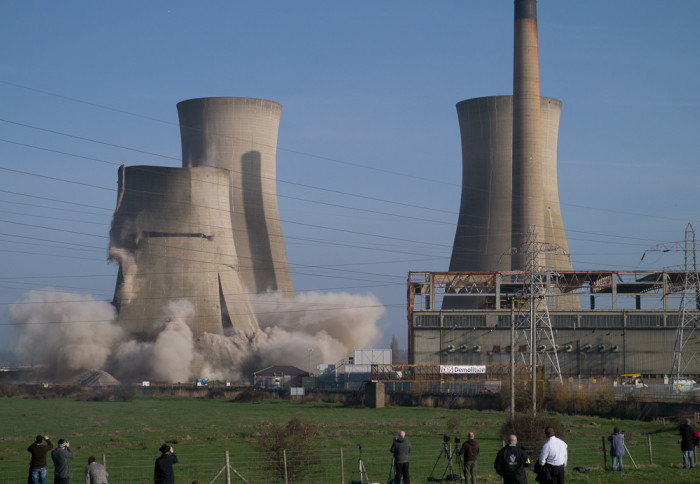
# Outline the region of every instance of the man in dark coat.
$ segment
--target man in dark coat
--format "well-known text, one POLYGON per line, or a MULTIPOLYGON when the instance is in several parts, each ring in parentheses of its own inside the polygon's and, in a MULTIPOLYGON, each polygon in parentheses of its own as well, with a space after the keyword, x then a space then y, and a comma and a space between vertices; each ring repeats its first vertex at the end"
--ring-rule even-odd
POLYGON ((411 450, 411 446, 410 442, 405 435, 405 431, 402 430, 394 440, 390 449, 394 456, 395 475, 396 483, 402 483, 401 479, 403 478, 403 484, 410 484, 409 471, 409 454, 411 450))
POLYGON ((177 463, 178 461, 172 447, 164 443, 159 449, 161 456, 156 459, 154 471, 154 484, 174 484, 175 480, 174 477, 173 464, 177 463))
POLYGON ((459 455, 463 455, 463 467, 465 482, 468 481, 472 484, 476 484, 476 470, 477 458, 480 450, 478 442, 475 440, 475 436, 473 432, 468 432, 468 439, 462 445, 458 453, 459 455))
POLYGON ((684 423, 680 425, 681 444, 681 448, 683 455, 683 468, 694 468, 695 464, 694 457, 693 427, 691 425, 691 419, 686 419, 684 423))
POLYGON ((494 467, 497 473, 503 477, 504 484, 527 484, 527 477, 525 473, 525 467, 529 466, 530 462, 529 458, 525 450, 517 445, 517 435, 510 435, 508 445, 504 446, 498 453, 494 462, 494 467))
POLYGON ((29 477, 33 484, 46 484, 47 480, 47 461, 46 454, 53 448, 53 444, 50 441, 48 436, 37 435, 34 442, 27 449, 32 455, 30 463, 30 473, 29 477), (46 440, 46 445, 42 444, 46 440))
POLYGON ((70 472, 70 468, 69 459, 74 458, 74 454, 70 448, 69 442, 61 438, 58 442, 58 447, 50 453, 54 464, 54 484, 69 484, 70 472))

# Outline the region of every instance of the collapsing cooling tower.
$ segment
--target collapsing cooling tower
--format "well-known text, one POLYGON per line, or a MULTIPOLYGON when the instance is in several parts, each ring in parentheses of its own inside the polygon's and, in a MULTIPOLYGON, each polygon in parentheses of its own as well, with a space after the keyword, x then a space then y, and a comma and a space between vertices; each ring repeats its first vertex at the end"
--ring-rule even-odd
POLYGON ((229 204, 229 172, 223 169, 203 167, 185 169, 148 166, 123 167, 119 169, 118 198, 110 233, 110 258, 120 264, 114 300, 122 327, 130 333, 146 335, 154 322, 170 302, 187 300, 194 306, 195 316, 188 323, 195 337, 204 332, 220 334, 229 329, 254 332, 258 326, 239 278, 236 253, 231 228, 229 204))
POLYGON ((227 169, 230 174, 230 214, 234 240, 238 256, 241 279, 250 293, 277 291, 288 297, 293 297, 293 288, 279 216, 276 191, 276 147, 281 105, 275 102, 259 99, 232 97, 214 97, 182 101, 177 105, 181 132, 183 167, 207 166, 227 169))

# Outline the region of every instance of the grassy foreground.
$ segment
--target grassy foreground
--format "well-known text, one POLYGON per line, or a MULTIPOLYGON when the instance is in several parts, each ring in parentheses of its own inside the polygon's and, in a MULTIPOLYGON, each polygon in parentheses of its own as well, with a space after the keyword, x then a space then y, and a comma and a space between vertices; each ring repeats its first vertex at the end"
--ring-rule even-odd
MULTIPOLYGON (((507 415, 503 413, 404 407, 376 409, 345 407, 339 404, 311 403, 282 400, 267 400, 260 403, 240 403, 227 400, 178 397, 138 397, 128 402, 88 402, 71 399, 52 399, 0 398, 0 483, 25 482, 29 455, 26 449, 36 434, 48 434, 55 443, 60 437, 69 440, 76 457, 72 463, 72 482, 80 482, 88 455, 105 456, 111 484, 152 482, 153 461, 162 442, 172 443, 180 460, 176 467, 177 482, 188 483, 197 478, 201 483, 211 482, 224 464, 224 452, 229 451, 232 466, 251 483, 284 482, 269 473, 270 462, 253 449, 252 443, 260 437, 262 423, 285 423, 294 417, 317 426, 319 434, 315 441, 322 461, 319 468, 299 482, 341 483, 341 452, 343 481, 360 480, 356 470, 359 454, 358 444, 362 443, 363 460, 371 482, 387 482, 391 457, 388 451, 393 437, 399 429, 404 429, 412 443, 411 474, 413 482, 426 482, 429 475, 438 478, 445 476, 448 462, 443 450, 443 434, 464 439, 467 431, 474 431, 481 446, 479 482, 494 483, 502 482, 493 470, 493 460, 501 442, 498 432, 507 415)), ((562 417, 568 434, 563 437, 569 446, 569 465, 566 478, 568 483, 623 483, 652 482, 695 483, 700 481, 700 469, 682 470, 677 424, 665 426, 655 422, 614 421, 587 417, 562 417), (638 468, 626 456, 624 473, 603 470, 602 436, 607 438, 615 425, 625 430, 627 447, 638 468), (586 469, 584 473, 573 471, 574 466, 586 469), (649 441, 652 449, 650 463, 649 441)), ((234 475, 231 482, 244 482, 234 475)), ((221 475, 216 482, 226 482, 221 475)), ((50 482, 53 467, 49 464, 50 482)))

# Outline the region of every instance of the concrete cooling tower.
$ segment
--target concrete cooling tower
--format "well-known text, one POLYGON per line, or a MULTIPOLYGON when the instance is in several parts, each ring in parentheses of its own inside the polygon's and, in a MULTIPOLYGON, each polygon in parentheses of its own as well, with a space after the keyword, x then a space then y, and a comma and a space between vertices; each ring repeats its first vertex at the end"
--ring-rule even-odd
POLYGON ((232 234, 229 204, 229 174, 227 170, 209 167, 201 167, 185 169, 149 166, 120 167, 117 204, 110 233, 110 258, 120 264, 114 300, 121 324, 129 333, 146 336, 153 323, 169 303, 187 299, 194 307, 195 315, 189 325, 195 336, 205 332, 220 334, 229 328, 245 331, 256 331, 258 326, 239 277, 236 250, 232 234))
POLYGON ((214 97, 182 101, 177 105, 181 132, 183 167, 198 167, 207 166, 227 169, 230 175, 230 214, 233 236, 238 256, 241 279, 249 292, 258 293, 277 291, 288 297, 293 297, 293 288, 279 216, 276 191, 276 147, 281 105, 268 100, 234 97, 214 97))
MULTIPOLYGON (((449 270, 455 272, 523 271, 529 268, 530 259, 526 247, 531 226, 535 229, 535 241, 549 243, 559 248, 558 252, 545 252, 537 257, 536 266, 558 271, 572 271, 568 250, 559 203, 557 173, 557 143, 561 101, 540 97, 538 55, 536 0, 514 0, 514 53, 513 96, 484 97, 462 101, 457 106, 462 145, 463 180, 460 212, 449 270), (506 255, 513 249, 518 249, 512 256, 506 255)), ((477 307, 482 301, 478 298, 461 298, 447 296, 442 308, 477 307)), ((555 298, 559 309, 578 309, 580 305, 577 298, 555 298)))
MULTIPOLYGON (((462 147, 462 195, 458 222, 449 269, 455 272, 504 271, 515 270, 507 253, 512 247, 512 219, 513 209, 512 184, 513 96, 493 96, 466 100, 457 104, 462 147)), ((559 100, 542 97, 540 101, 541 128, 540 132, 543 173, 543 188, 538 195, 538 200, 542 204, 543 220, 538 226, 543 229, 544 240, 568 250, 559 204, 556 174, 558 129, 562 104, 559 100)), ((558 270, 572 270, 568 257, 549 255, 546 264, 558 270)))

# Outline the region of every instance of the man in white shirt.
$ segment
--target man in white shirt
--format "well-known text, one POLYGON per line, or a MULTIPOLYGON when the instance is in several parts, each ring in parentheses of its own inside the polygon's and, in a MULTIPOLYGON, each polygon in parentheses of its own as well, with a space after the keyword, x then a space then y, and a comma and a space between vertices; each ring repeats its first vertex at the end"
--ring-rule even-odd
POLYGON ((567 444, 563 441, 555 436, 555 432, 553 428, 549 426, 545 428, 545 434, 548 439, 543 446, 538 460, 540 467, 548 467, 550 478, 549 483, 554 484, 564 484, 564 470, 567 464, 568 457, 567 444))

